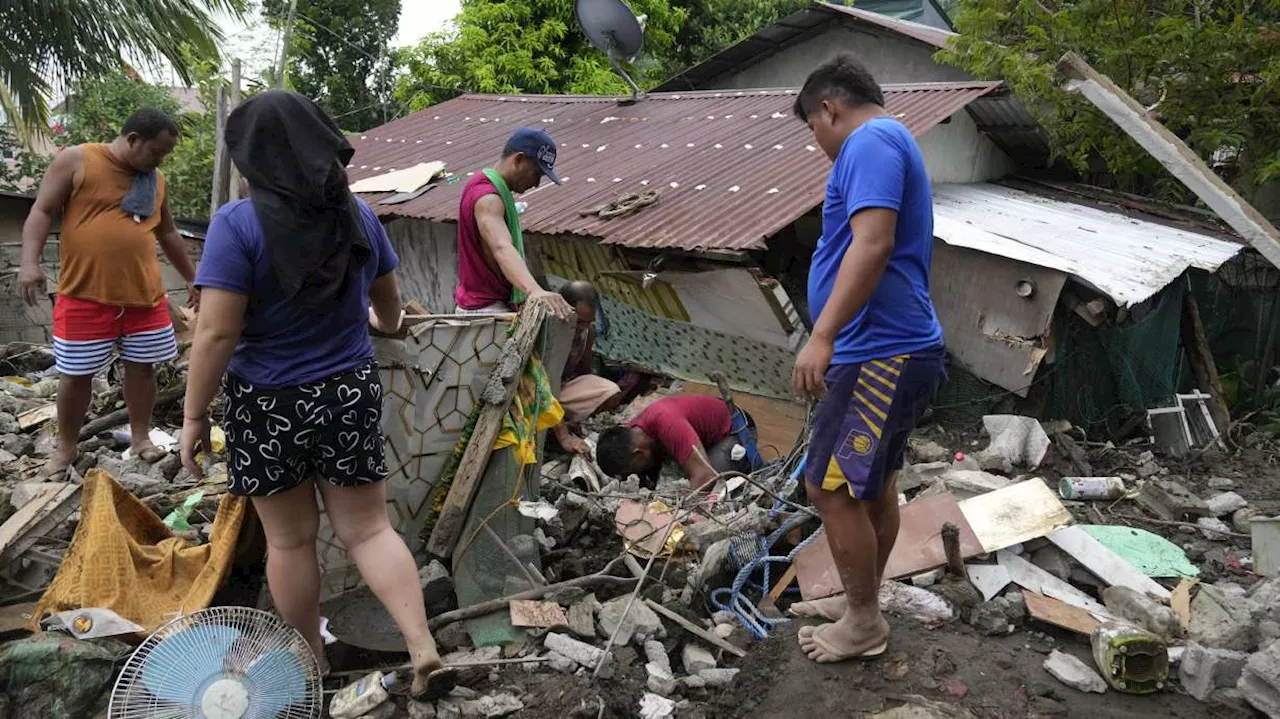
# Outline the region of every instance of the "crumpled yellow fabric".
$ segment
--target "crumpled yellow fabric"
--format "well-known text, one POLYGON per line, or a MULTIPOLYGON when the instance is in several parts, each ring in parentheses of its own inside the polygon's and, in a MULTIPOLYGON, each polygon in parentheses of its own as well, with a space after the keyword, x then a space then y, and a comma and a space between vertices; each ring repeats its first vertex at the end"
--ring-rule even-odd
POLYGON ((88 607, 107 608, 151 632, 180 614, 207 608, 231 567, 248 502, 242 497, 224 496, 217 512, 209 544, 195 546, 171 534, 160 518, 101 469, 95 469, 86 474, 82 490, 81 519, 67 553, 53 582, 39 601, 28 628, 37 631, 40 615, 88 607))
POLYGON ((552 392, 549 379, 541 359, 531 357, 525 367, 508 412, 503 419, 503 427, 494 444, 494 451, 515 445, 517 462, 521 465, 537 463, 536 446, 537 433, 551 428, 563 421, 564 410, 552 392), (536 427, 534 412, 538 412, 536 427))

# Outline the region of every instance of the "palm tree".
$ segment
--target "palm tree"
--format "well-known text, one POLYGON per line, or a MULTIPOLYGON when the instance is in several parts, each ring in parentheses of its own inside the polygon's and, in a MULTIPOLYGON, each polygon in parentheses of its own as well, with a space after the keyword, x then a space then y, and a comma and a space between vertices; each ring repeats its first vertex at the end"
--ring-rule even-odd
POLYGON ((188 83, 196 60, 218 57, 222 35, 213 16, 220 11, 239 18, 245 12, 249 0, 9 0, 0 22, 0 108, 22 136, 47 128, 50 95, 56 84, 117 72, 126 61, 154 64, 165 61, 188 83))

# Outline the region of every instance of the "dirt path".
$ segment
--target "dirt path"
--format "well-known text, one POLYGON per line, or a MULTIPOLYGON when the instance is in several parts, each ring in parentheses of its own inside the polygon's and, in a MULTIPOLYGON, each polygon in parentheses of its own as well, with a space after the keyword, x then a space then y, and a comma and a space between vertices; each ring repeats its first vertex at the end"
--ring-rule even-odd
POLYGON ((890 619, 894 630, 889 652, 875 661, 816 666, 798 650, 795 626, 778 630, 773 638, 756 646, 744 661, 733 690, 714 699, 707 719, 773 719, 781 716, 820 719, 863 716, 904 703, 895 697, 915 695, 947 703, 957 703, 981 719, 1041 717, 1201 719, 1205 717, 1250 717, 1251 712, 1202 704, 1173 687, 1154 696, 1138 697, 1110 691, 1104 695, 1082 693, 1059 683, 1041 667, 1050 650, 1056 647, 1091 663, 1085 639, 1064 634, 1045 639, 1023 630, 1001 639, 981 636, 960 623, 930 631, 912 620, 890 619))

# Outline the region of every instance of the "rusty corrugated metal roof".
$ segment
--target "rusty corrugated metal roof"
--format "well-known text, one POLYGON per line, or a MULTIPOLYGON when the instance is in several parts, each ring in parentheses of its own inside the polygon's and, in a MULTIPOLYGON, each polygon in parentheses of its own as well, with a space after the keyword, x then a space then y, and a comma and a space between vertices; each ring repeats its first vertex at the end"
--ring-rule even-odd
MULTIPOLYGON (((763 250, 766 239, 821 203, 830 164, 803 123, 790 114, 795 90, 745 90, 654 94, 634 105, 619 105, 616 98, 569 96, 464 96, 350 138, 357 151, 348 172, 353 181, 426 162, 441 161, 461 180, 498 160, 506 138, 518 127, 529 125, 547 129, 560 145, 557 169, 566 182, 558 187, 548 182, 519 198, 529 204, 522 221, 525 231, 549 234, 573 234, 629 247, 716 251, 763 250), (604 220, 579 214, 630 193, 658 189, 661 201, 629 217, 604 220)), ((968 103, 999 88, 995 81, 884 86, 886 105, 917 137, 965 107, 968 103)), ((379 214, 456 222, 462 181, 437 187, 418 198, 398 205, 378 205, 385 194, 365 196, 379 214)))

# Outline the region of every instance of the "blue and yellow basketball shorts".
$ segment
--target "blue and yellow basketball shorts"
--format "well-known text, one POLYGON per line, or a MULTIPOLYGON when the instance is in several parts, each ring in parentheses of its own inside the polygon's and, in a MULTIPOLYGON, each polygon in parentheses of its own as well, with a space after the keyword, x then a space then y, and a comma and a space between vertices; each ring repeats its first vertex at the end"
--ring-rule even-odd
POLYGON ((827 491, 846 490, 856 500, 880 500, 891 476, 902 468, 908 439, 946 377, 946 357, 944 348, 939 349, 856 364, 832 365, 825 376, 827 392, 816 408, 805 472, 808 485, 827 491))

